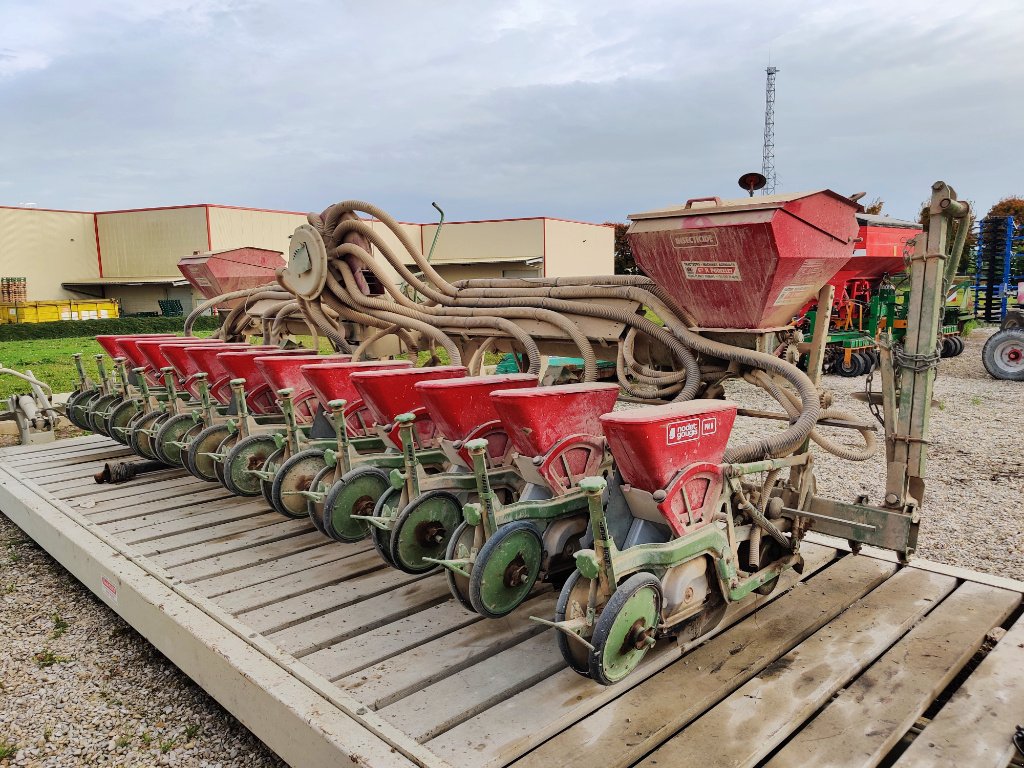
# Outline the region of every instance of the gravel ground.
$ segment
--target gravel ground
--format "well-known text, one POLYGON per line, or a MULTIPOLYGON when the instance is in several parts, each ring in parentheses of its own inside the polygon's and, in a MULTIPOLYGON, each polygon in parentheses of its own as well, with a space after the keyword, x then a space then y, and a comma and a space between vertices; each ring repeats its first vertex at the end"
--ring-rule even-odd
MULTIPOLYGON (((243 767, 284 765, 267 748, 0 514, 0 676, 0 766, 154 765, 243 767)), ((1024 531, 1019 507, 1024 478, 1019 431, 1024 405, 1024 384, 991 380, 980 363, 980 348, 991 331, 976 331, 960 357, 943 361, 936 387, 929 475, 919 553, 922 557, 1024 580, 1024 531)), ((884 463, 881 454, 859 466, 817 452, 818 491, 823 495, 850 500, 862 492, 877 501, 883 493, 884 463)), ((864 387, 864 379, 826 378, 838 407, 863 413, 866 407, 849 396, 864 387)), ((742 384, 730 389, 730 396, 752 406, 770 406, 760 393, 742 384)))

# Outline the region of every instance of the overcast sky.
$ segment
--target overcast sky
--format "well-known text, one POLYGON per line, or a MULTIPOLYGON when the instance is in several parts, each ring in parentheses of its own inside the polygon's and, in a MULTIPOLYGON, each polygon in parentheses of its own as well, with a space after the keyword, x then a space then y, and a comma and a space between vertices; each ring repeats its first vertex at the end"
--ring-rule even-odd
POLYGON ((933 180, 942 178, 984 210, 999 197, 1024 192, 1024 19, 1019 2, 730 2, 588 1, 264 2, 257 0, 0 0, 0 204, 95 210, 205 202, 298 210, 320 210, 338 199, 372 200, 406 221, 431 220, 436 199, 452 220, 540 215, 601 221, 703 195, 736 196, 736 177, 761 166, 765 65, 777 65, 776 164, 780 192, 825 187, 883 198, 890 215, 914 217, 933 180))

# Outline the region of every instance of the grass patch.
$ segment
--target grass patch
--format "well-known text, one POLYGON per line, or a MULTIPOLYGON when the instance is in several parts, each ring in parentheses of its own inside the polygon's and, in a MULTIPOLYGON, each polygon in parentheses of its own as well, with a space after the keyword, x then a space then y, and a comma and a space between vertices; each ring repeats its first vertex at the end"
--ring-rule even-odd
POLYGON ((19 747, 15 744, 5 741, 0 742, 0 759, 5 759, 13 757, 17 754, 19 747))
POLYGON ((147 745, 151 744, 154 740, 153 736, 147 732, 143 732, 140 737, 143 743, 147 745))
POLYGON ((978 328, 983 324, 976 319, 970 319, 965 323, 961 332, 962 338, 966 339, 978 328))
POLYGON ((51 635, 51 639, 56 639, 62 636, 69 627, 68 622, 61 617, 58 613, 53 613, 53 621, 54 627, 51 635))
POLYGON ((197 724, 189 724, 184 729, 184 733, 187 739, 191 740, 197 736, 201 729, 201 726, 197 724))
MULTIPOLYGON (((182 333, 185 317, 130 318, 126 317, 102 320, 62 321, 39 323, 16 323, 0 325, 0 341, 51 339, 94 336, 101 334, 182 333)), ((220 327, 221 318, 212 316, 205 316, 198 319, 193 328, 193 332, 206 331, 213 331, 220 327)))
POLYGON ((120 748, 124 748, 130 745, 132 740, 130 736, 126 735, 120 735, 115 741, 115 745, 120 748))
POLYGON ((176 745, 176 741, 172 739, 160 741, 159 747, 162 754, 165 754, 171 751, 176 745))
POLYGON ((50 649, 47 648, 42 651, 34 655, 33 658, 37 666, 41 668, 47 668, 56 664, 70 661, 70 658, 57 655, 50 649))

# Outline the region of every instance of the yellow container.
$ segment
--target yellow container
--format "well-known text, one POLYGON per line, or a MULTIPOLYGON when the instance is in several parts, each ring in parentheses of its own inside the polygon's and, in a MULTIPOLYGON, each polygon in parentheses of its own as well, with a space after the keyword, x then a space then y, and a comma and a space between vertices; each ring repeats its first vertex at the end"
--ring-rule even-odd
POLYGON ((0 302, 0 323, 28 323, 49 322, 65 320, 82 320, 115 318, 119 316, 117 302, 105 300, 63 300, 24 302, 0 302))

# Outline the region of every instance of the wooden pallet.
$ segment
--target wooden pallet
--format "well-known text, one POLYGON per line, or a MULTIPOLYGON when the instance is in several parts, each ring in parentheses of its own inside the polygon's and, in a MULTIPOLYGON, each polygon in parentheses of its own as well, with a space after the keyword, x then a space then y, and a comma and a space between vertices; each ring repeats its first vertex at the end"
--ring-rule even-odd
POLYGON ((128 456, 127 449, 94 435, 48 445, 0 450, 0 509, 288 762, 296 766, 633 766, 1004 766, 1011 760, 1013 727, 1024 718, 1024 622, 1018 619, 1024 584, 922 561, 901 568, 883 553, 852 556, 835 543, 807 542, 804 575, 789 573, 776 593, 734 606, 714 636, 695 648, 681 648, 662 641, 633 677, 612 689, 599 686, 564 668, 550 631, 526 617, 553 615, 554 593, 546 587, 506 620, 488 621, 469 614, 450 597, 443 576, 411 576, 386 568, 368 543, 342 545, 328 541, 303 520, 283 520, 260 500, 241 499, 174 469, 146 475, 122 486, 97 485, 91 477, 105 461, 128 456))

